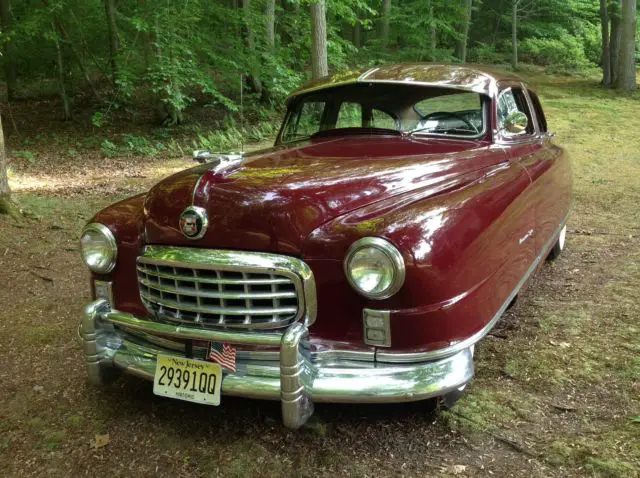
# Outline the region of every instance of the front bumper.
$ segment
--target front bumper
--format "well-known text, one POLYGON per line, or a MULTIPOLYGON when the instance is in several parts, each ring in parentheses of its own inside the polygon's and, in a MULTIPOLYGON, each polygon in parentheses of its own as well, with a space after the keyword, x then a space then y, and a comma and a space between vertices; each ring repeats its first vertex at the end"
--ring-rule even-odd
POLYGON ((196 329, 138 319, 132 315, 111 309, 107 301, 101 299, 87 305, 80 329, 90 382, 103 385, 121 370, 150 380, 154 378, 157 354, 185 356, 180 352, 139 339, 146 334, 191 340, 225 342, 237 345, 280 347, 279 360, 266 360, 258 354, 238 360, 238 373, 225 375, 222 384, 222 394, 281 401, 284 426, 298 429, 313 414, 313 402, 385 403, 415 401, 443 395, 462 386, 473 377, 472 349, 468 348, 448 357, 433 361, 399 364, 360 360, 357 353, 335 351, 323 354, 311 352, 308 347, 308 328, 300 323, 294 323, 282 333, 266 332, 234 332, 196 329))

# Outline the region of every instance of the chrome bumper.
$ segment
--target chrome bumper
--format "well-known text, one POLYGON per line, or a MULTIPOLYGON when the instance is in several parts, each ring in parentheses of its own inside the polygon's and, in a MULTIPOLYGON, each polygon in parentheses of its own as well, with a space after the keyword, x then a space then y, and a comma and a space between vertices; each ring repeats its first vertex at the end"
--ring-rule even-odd
POLYGON ((120 327, 148 334, 158 334, 175 338, 222 342, 240 345, 280 346, 279 360, 248 360, 240 365, 237 373, 224 376, 222 384, 222 394, 281 401, 284 426, 291 428, 300 428, 313 413, 313 402, 385 403, 415 401, 443 395, 466 384, 473 376, 472 351, 468 348, 448 357, 433 361, 399 364, 340 359, 323 360, 319 354, 311 353, 307 348, 308 328, 300 323, 294 323, 282 333, 268 332, 238 332, 203 330, 137 319, 132 315, 111 309, 107 301, 101 299, 89 304, 85 309, 80 331, 83 342, 89 378, 93 384, 104 384, 122 370, 153 381, 157 354, 183 355, 179 352, 148 343, 142 343, 121 331, 120 327))

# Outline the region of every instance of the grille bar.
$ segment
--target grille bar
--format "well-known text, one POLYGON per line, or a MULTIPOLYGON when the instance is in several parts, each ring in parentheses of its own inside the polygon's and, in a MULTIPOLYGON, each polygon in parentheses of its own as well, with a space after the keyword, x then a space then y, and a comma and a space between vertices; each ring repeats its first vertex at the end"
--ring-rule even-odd
POLYGON ((250 292, 212 292, 195 288, 177 287, 169 285, 160 285, 155 282, 150 281, 144 278, 139 278, 139 283, 148 287, 159 291, 196 297, 228 299, 269 299, 296 298, 295 291, 278 292, 277 289, 272 292, 258 292, 254 293, 250 292))
POLYGON ((161 306, 185 311, 240 316, 248 316, 261 315, 265 316, 285 314, 293 314, 297 312, 297 307, 263 308, 256 308, 249 305, 245 308, 239 307, 219 307, 188 305, 179 301, 175 301, 157 297, 143 293, 140 294, 145 300, 156 303, 161 306))
MULTIPOLYGON (((254 285, 289 284, 292 280, 285 278, 274 277, 272 278, 249 278, 245 280, 243 279, 231 279, 227 278, 223 279, 215 279, 208 277, 196 275, 183 275, 156 271, 153 264, 145 264, 139 262, 137 268, 138 272, 149 273, 162 278, 182 280, 191 280, 197 282, 211 284, 243 284, 248 283, 254 285)), ((182 266, 176 269, 184 269, 182 266)))
POLYGON ((275 257, 280 261, 289 260, 285 256, 257 253, 239 253, 227 251, 210 251, 199 249, 194 257, 190 248, 170 248, 173 254, 167 254, 167 258, 147 257, 149 249, 155 252, 159 247, 145 249, 145 255, 138 257, 137 268, 140 296, 147 308, 159 318, 168 321, 214 328, 271 329, 286 327, 304 316, 305 312, 302 279, 295 271, 285 267, 269 267, 275 257), (253 262, 246 259, 256 256, 253 262))

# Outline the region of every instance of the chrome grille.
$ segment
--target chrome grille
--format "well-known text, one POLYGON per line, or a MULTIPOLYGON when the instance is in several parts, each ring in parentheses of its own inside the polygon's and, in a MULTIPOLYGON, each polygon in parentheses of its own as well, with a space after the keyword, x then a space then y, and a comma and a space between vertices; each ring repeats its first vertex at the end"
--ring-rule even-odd
POLYGON ((210 327, 254 329, 268 329, 284 327, 299 319, 303 313, 301 302, 302 287, 300 279, 293 273, 269 270, 262 272, 253 267, 233 266, 233 270, 210 264, 194 264, 155 260, 141 255, 137 262, 137 272, 141 299, 150 311, 160 318, 174 322, 210 327))

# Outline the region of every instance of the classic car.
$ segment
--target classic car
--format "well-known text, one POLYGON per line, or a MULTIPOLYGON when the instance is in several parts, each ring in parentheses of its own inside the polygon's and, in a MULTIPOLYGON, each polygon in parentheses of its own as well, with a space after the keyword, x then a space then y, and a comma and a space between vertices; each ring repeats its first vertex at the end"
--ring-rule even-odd
POLYGON ((553 143, 537 93, 517 77, 459 65, 408 64, 387 66, 333 76, 306 84, 288 98, 286 115, 273 148, 244 155, 198 155, 205 162, 161 181, 149 191, 117 203, 99 212, 81 232, 82 256, 91 273, 92 302, 86 306, 80 329, 90 382, 105 385, 124 371, 152 381, 154 394, 211 405, 220 405, 221 396, 240 396, 281 401, 284 426, 297 429, 312 415, 314 402, 382 403, 416 401, 436 397, 451 406, 474 374, 474 345, 486 336, 546 258, 557 256, 564 248, 572 185, 570 166, 563 149, 553 143))

